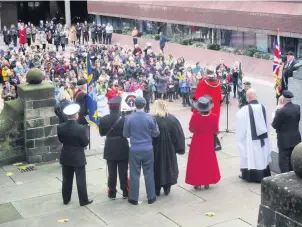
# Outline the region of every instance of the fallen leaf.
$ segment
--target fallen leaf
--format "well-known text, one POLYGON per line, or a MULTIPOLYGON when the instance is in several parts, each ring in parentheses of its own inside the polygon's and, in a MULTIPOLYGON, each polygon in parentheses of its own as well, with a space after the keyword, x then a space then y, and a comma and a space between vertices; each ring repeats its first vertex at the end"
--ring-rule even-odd
POLYGON ((62 219, 58 220, 58 223, 64 223, 69 222, 69 219, 62 219))
POLYGON ((6 176, 10 177, 14 175, 12 172, 8 172, 7 171, 6 176))
POLYGON ((20 162, 21 163, 16 163, 12 165, 14 166, 20 166, 24 164, 20 162))
POLYGON ((27 166, 22 166, 24 167, 20 167, 17 169, 25 171, 26 169, 27 171, 27 166))
POLYGON ((206 216, 212 217, 217 215, 216 214, 212 212, 208 212, 210 213, 206 213, 206 216))
POLYGON ((138 205, 142 204, 142 201, 138 201, 138 205))

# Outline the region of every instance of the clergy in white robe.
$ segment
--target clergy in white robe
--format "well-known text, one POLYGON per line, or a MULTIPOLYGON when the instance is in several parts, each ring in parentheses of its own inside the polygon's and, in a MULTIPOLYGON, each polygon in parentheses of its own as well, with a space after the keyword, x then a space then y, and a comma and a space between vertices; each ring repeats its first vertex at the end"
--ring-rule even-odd
POLYGON ((236 116, 236 141, 240 154, 240 158, 241 178, 246 180, 249 182, 261 182, 262 179, 271 175, 269 167, 269 163, 271 162, 271 143, 269 137, 269 128, 270 128, 266 111, 264 106, 258 103, 256 99, 256 93, 254 89, 249 89, 247 93, 247 97, 249 104, 241 108, 238 112, 236 116))

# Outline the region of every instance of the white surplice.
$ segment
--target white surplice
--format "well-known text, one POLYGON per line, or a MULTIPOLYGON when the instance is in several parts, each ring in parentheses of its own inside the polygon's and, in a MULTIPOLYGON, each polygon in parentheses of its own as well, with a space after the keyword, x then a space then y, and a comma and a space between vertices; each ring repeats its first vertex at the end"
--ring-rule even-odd
POLYGON ((258 136, 264 133, 267 133, 268 137, 264 139, 265 144, 262 148, 260 139, 258 140, 252 140, 251 127, 250 120, 249 109, 248 105, 241 108, 236 115, 236 139, 237 147, 240 152, 240 168, 249 170, 253 169, 258 170, 265 170, 271 161, 271 155, 270 157, 271 149, 271 143, 269 138, 269 129, 270 129, 268 116, 266 112, 266 124, 264 118, 261 104, 251 104, 254 116, 255 122, 256 132, 258 136))

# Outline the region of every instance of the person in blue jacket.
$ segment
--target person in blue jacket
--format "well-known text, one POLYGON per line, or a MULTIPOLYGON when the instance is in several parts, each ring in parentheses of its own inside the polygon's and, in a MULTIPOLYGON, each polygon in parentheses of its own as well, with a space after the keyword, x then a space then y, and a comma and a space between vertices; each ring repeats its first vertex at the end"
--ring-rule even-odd
POLYGON ((162 33, 161 31, 160 34, 160 40, 159 38, 160 49, 162 53, 163 55, 164 53, 164 51, 165 45, 167 41, 166 39, 162 33))

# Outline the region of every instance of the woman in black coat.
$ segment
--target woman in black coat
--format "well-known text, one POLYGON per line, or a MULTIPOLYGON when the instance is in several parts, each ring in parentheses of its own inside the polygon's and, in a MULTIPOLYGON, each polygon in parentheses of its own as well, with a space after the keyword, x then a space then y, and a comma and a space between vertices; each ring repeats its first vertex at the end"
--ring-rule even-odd
POLYGON ((157 100, 155 103, 155 118, 157 122, 159 128, 160 134, 157 138, 153 138, 154 158, 154 169, 155 185, 156 195, 159 196, 162 187, 166 196, 169 194, 171 189, 171 186, 177 184, 177 181, 179 172, 178 167, 177 158, 176 154, 185 154, 185 138, 183 130, 180 123, 176 117, 168 113, 167 108, 166 102, 163 100, 157 100))

